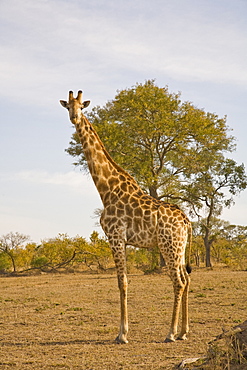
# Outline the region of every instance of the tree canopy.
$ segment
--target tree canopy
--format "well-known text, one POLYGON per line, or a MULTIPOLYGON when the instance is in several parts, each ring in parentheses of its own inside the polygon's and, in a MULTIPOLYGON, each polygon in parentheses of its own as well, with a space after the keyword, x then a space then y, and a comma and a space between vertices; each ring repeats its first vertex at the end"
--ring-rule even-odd
MULTIPOLYGON (((168 199, 175 198, 181 183, 189 179, 192 174, 196 173, 204 167, 205 172, 223 151, 231 151, 234 147, 234 138, 228 134, 229 129, 226 124, 226 117, 220 118, 216 115, 197 108, 191 102, 182 102, 179 94, 169 93, 168 87, 161 88, 155 85, 155 80, 149 80, 142 84, 137 84, 131 88, 118 92, 114 100, 109 102, 103 107, 95 106, 87 116, 95 127, 106 148, 115 161, 137 179, 138 183, 152 195, 160 199, 164 198, 168 199)), ((67 152, 76 158, 75 164, 83 165, 84 170, 87 166, 78 137, 74 134, 67 152)))

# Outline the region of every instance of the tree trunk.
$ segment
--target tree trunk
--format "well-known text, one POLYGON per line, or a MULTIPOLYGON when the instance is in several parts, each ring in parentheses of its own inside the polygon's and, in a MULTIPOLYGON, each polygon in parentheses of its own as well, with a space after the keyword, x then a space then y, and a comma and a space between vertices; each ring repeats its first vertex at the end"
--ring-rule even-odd
POLYGON ((206 267, 212 267, 211 260, 211 246, 212 242, 213 241, 209 240, 209 230, 207 227, 206 230, 205 235, 203 239, 204 239, 204 243, 206 252, 206 267))
POLYGON ((211 246, 209 243, 205 245, 206 249, 206 267, 212 267, 211 260, 211 252, 210 254, 211 250, 211 246))
POLYGON ((15 260, 11 252, 7 251, 6 252, 9 257, 10 257, 12 264, 13 268, 13 272, 16 272, 16 267, 15 260))
POLYGON ((213 242, 213 239, 210 239, 211 227, 211 220, 213 215, 214 207, 214 200, 212 197, 207 203, 209 210, 208 216, 207 216, 206 220, 206 224, 204 225, 205 231, 204 242, 206 253, 206 267, 212 267, 211 260, 211 246, 213 242))
POLYGON ((158 188, 154 185, 153 185, 149 187, 149 193, 153 198, 158 199, 159 199, 157 189, 158 188))
POLYGON ((200 254, 197 252, 196 251, 194 255, 195 259, 195 262, 197 267, 200 267, 200 254))
MULTIPOLYGON (((149 187, 149 193, 153 198, 158 199, 159 199, 158 195, 158 191, 156 190, 158 190, 156 185, 153 185, 149 187)), ((162 254, 160 252, 160 268, 165 267, 166 265, 165 259, 164 258, 162 254)))
POLYGON ((160 252, 160 268, 162 268, 166 266, 166 264, 165 259, 164 259, 162 254, 160 252))

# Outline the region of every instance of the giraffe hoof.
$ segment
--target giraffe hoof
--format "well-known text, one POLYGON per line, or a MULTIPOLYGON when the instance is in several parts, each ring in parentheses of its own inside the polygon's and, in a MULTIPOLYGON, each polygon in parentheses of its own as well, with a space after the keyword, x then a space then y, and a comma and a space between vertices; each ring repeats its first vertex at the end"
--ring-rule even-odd
POLYGON ((115 340, 116 343, 121 344, 127 344, 128 342, 128 340, 123 336, 120 337, 120 335, 118 335, 115 340))
POLYGON ((178 340, 187 340, 188 339, 186 334, 182 334, 184 335, 179 335, 177 339, 178 340))
POLYGON ((172 338, 167 337, 164 342, 164 343, 168 343, 175 342, 175 338, 171 337, 172 338))

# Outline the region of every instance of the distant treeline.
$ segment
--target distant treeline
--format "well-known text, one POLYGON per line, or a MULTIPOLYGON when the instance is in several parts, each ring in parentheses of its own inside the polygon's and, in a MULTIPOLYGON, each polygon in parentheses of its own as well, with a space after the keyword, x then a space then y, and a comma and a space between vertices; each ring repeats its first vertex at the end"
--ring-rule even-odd
MULTIPOLYGON (((66 234, 59 234, 57 237, 42 241, 40 244, 29 242, 29 236, 18 233, 10 233, 0 237, 0 273, 4 274, 15 273, 68 271, 89 270, 101 272, 114 267, 114 263, 107 239, 101 236, 95 231, 93 231, 88 242, 85 238, 80 236, 70 237, 66 234)), ((227 222, 219 220, 215 220, 211 241, 211 257, 215 266, 221 264, 238 269, 247 270, 247 226, 231 225, 227 222)), ((134 268, 146 272, 151 272, 160 268, 160 255, 158 249, 135 248, 128 246, 126 252, 128 269, 134 268)), ((201 267, 205 265, 205 247, 202 234, 200 233, 201 223, 193 223, 193 239, 191 253, 191 262, 193 266, 201 267)))

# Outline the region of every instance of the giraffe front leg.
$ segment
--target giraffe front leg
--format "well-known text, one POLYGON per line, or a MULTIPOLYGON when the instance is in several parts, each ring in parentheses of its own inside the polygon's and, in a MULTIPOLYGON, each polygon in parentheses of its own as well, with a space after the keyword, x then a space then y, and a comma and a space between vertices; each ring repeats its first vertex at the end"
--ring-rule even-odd
POLYGON ((115 339, 117 343, 122 343, 120 344, 128 343, 127 337, 128 331, 128 323, 127 300, 127 290, 128 286, 127 277, 126 260, 125 251, 125 246, 120 244, 117 248, 112 248, 113 255, 117 271, 118 281, 118 285, 120 293, 120 309, 121 313, 120 324, 120 328, 119 333, 116 339, 115 339))
POLYGON ((120 307, 121 311, 120 328, 118 336, 116 338, 116 342, 121 344, 128 343, 127 337, 128 331, 128 322, 127 301, 127 288, 128 284, 127 281, 127 277, 125 273, 124 274, 120 273, 119 275, 118 273, 118 282, 120 293, 120 307))

